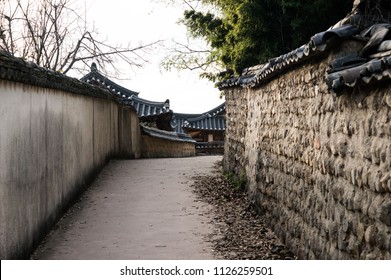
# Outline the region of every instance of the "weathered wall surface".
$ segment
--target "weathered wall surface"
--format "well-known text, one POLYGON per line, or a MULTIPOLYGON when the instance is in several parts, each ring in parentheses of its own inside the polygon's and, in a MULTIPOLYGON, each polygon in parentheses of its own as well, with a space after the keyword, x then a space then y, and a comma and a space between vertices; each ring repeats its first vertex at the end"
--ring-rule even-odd
POLYGON ((247 177, 249 193, 266 217, 271 227, 278 235, 301 259, 391 259, 391 87, 389 82, 353 90, 347 89, 342 96, 336 97, 328 91, 324 76, 328 63, 344 51, 339 52, 297 67, 256 88, 250 89, 232 87, 225 90, 228 126, 226 134, 224 163, 225 169, 247 177))
MULTIPOLYGON (((136 112, 108 98, 94 98, 94 88, 86 86, 86 95, 72 93, 58 89, 50 89, 17 82, 11 80, 0 80, 0 253, 0 259, 25 258, 34 248, 42 237, 53 225, 69 204, 108 159, 115 157, 135 158, 140 156, 140 131, 136 112)), ((2 77, 8 75, 10 71, 0 68, 2 77)))
POLYGON ((118 110, 118 114, 114 114, 114 118, 118 118, 119 133, 112 136, 115 137, 119 137, 119 157, 124 158, 140 158, 141 154, 141 135, 139 123, 139 119, 136 112, 132 109, 128 107, 120 107, 118 110))
POLYGON ((172 141, 158 138, 147 135, 142 135, 142 147, 141 158, 166 158, 173 157, 171 158, 186 157, 191 157, 196 155, 195 148, 195 143, 172 141))

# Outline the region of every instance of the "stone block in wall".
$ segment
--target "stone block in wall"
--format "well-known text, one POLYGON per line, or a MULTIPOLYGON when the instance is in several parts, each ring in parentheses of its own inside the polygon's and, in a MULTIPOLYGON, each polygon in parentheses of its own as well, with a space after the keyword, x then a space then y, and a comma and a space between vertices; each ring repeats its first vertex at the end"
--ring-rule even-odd
POLYGON ((381 200, 383 201, 379 201, 379 205, 377 206, 376 213, 376 217, 382 222, 388 226, 391 226, 391 201, 384 201, 384 199, 381 200))
POLYGON ((374 246, 376 242, 376 237, 378 233, 378 231, 375 225, 371 225, 367 227, 364 235, 365 241, 369 246, 374 246))

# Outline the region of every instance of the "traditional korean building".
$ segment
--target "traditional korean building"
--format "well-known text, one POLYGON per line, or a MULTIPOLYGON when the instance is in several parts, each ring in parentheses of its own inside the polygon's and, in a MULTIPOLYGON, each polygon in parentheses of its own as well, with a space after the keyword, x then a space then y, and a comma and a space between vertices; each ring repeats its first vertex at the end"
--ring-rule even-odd
POLYGON ((173 122, 172 122, 176 132, 189 134, 196 143, 196 148, 197 154, 222 154, 224 149, 224 141, 226 125, 226 121, 225 117, 226 113, 226 107, 225 102, 219 106, 201 114, 194 114, 174 113, 173 122))
MULTIPOLYGON (((224 141, 226 125, 225 118, 225 103, 204 113, 197 114, 175 113, 170 109, 170 103, 168 99, 162 102, 152 101, 138 97, 139 93, 128 89, 121 86, 111 80, 98 71, 95 62, 91 67, 91 71, 80 80, 100 87, 106 89, 123 102, 131 106, 136 110, 139 117, 141 130, 143 141, 148 149, 153 149, 153 153, 149 150, 144 152, 144 157, 152 157, 160 153, 153 147, 157 146, 162 147, 162 141, 184 145, 184 143, 192 143, 195 147, 197 154, 222 154, 224 147, 224 141)), ((172 155, 175 148, 165 148, 164 157, 172 155)), ((191 155, 191 148, 186 147, 181 154, 191 155)))
POLYGON ((119 85, 108 78, 98 71, 94 62, 91 67, 91 71, 80 80, 100 87, 106 89, 119 99, 122 103, 133 107, 136 111, 139 117, 142 143, 142 157, 146 158, 155 157, 172 157, 195 156, 195 141, 189 135, 182 132, 175 132, 172 124, 173 112, 170 108, 170 103, 168 99, 162 102, 152 101, 138 97, 139 93, 125 88, 119 85))

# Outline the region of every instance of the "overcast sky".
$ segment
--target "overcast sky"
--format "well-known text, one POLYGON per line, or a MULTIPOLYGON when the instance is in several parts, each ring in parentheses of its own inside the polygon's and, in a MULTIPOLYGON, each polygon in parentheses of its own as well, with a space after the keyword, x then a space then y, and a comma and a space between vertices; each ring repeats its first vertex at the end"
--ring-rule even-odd
MULTIPOLYGON (((146 44, 158 40, 164 40, 165 44, 169 44, 173 39, 184 42, 186 38, 186 31, 185 27, 177 23, 183 12, 183 8, 161 3, 157 0, 87 0, 87 19, 89 23, 93 23, 102 35, 108 36, 108 41, 114 44, 118 42, 126 43, 130 41, 135 46, 141 42, 146 44)), ((167 72, 160 67, 160 63, 166 51, 163 45, 146 58, 151 62, 143 67, 134 70, 128 69, 126 73, 130 80, 115 81, 125 87, 138 92, 140 97, 154 101, 161 101, 170 100, 170 107, 174 112, 187 113, 201 113, 209 110, 221 104, 224 100, 220 98, 220 92, 215 88, 213 83, 199 78, 199 74, 191 71, 178 71, 167 72)))

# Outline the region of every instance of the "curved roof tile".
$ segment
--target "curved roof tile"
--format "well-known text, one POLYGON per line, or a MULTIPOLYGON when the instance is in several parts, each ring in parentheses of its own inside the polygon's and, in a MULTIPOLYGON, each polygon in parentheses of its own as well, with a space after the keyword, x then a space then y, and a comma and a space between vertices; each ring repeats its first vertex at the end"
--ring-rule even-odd
POLYGON ((330 90, 337 92, 344 87, 353 87, 360 83, 364 84, 368 84, 372 82, 378 81, 391 78, 391 56, 387 56, 380 59, 374 59, 368 62, 361 65, 340 71, 331 73, 326 76, 326 82, 330 90))

